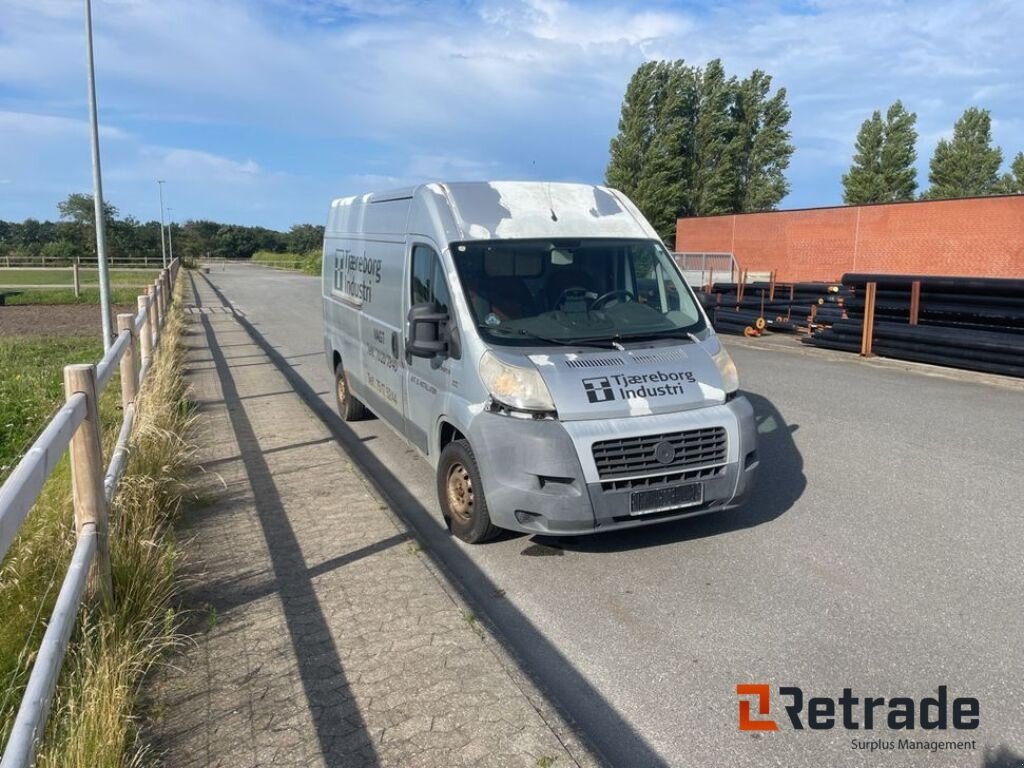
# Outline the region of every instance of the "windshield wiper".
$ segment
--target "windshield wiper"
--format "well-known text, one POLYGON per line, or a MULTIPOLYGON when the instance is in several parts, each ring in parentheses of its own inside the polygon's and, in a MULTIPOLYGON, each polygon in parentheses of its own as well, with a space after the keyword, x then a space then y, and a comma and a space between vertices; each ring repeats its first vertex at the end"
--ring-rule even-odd
POLYGON ((688 341, 692 343, 699 343, 699 339, 690 332, 679 329, 663 329, 665 330, 640 333, 628 334, 615 333, 608 337, 597 337, 593 339, 586 339, 587 341, 598 340, 607 340, 614 344, 626 341, 634 341, 665 338, 672 338, 688 341))
POLYGON ((570 339, 561 339, 543 336, 524 329, 511 329, 478 324, 477 327, 488 331, 516 335, 535 340, 556 345, 577 347, 582 346, 603 349, 614 349, 615 345, 611 340, 599 337, 591 339, 574 340, 570 339))

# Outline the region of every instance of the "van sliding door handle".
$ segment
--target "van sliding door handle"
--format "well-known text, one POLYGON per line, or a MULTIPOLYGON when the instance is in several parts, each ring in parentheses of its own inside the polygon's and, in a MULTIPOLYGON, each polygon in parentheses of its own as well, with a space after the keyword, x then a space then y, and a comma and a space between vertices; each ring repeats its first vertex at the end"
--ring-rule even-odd
POLYGON ((399 355, 399 345, 397 332, 393 331, 391 335, 391 348, 393 357, 397 359, 399 355))

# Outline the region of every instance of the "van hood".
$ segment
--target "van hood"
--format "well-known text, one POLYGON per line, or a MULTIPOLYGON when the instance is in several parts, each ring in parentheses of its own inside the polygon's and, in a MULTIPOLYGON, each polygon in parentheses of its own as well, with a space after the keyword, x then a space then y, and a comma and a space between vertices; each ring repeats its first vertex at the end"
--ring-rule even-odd
POLYGON ((537 368, 551 393, 559 419, 567 421, 614 418, 681 411, 726 402, 720 374, 712 357, 700 343, 581 353, 530 354, 529 358, 537 368))

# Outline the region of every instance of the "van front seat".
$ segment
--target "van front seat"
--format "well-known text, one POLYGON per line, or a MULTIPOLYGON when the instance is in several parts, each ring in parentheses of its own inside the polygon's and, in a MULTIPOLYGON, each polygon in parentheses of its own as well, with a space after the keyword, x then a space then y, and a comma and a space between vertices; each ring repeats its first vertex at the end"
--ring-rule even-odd
POLYGON ((502 277, 483 278, 480 283, 470 288, 471 299, 480 321, 485 322, 488 315, 492 313, 501 321, 514 320, 537 315, 537 302, 522 278, 515 276, 504 276, 502 277))

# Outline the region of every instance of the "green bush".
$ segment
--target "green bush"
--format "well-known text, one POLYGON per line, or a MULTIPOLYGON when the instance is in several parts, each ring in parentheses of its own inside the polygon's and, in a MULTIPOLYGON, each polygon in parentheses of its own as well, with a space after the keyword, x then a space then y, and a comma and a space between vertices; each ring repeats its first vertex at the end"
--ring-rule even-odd
POLYGON ((311 275, 319 275, 321 271, 321 253, 318 249, 302 253, 279 253, 267 251, 258 251, 252 257, 251 262, 274 268, 299 271, 311 275))

